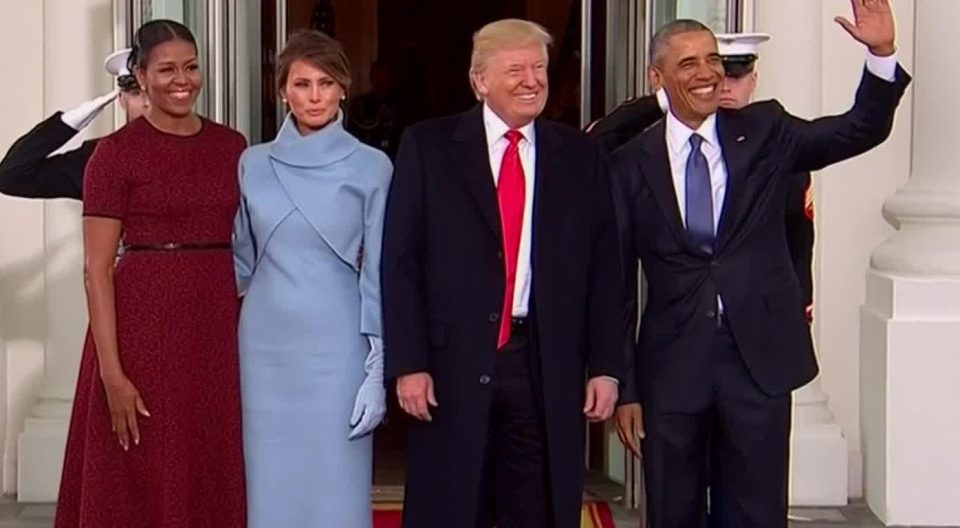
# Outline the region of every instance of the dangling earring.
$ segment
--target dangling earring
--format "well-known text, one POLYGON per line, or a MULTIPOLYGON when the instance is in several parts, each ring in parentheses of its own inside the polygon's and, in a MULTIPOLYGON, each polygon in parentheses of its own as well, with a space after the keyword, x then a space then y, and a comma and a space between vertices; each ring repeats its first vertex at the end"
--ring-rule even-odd
POLYGON ((346 94, 342 94, 340 99, 343 101, 347 100, 346 99, 346 94))

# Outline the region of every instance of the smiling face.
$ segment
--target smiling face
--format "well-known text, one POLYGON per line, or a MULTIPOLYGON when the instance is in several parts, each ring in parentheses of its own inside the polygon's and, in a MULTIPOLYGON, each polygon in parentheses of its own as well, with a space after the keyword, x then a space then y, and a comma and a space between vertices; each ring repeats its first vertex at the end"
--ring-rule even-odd
POLYGON ((547 101, 548 93, 547 65, 548 59, 545 47, 537 42, 529 45, 500 50, 492 54, 481 69, 472 73, 475 88, 478 94, 494 112, 510 127, 515 129, 523 127, 533 121, 542 113, 547 101))
POLYGON ((664 49, 651 68, 650 76, 653 81, 663 86, 669 98, 671 111, 678 119, 689 127, 695 129, 708 117, 716 111, 720 103, 721 85, 724 78, 724 71, 716 40, 710 31, 688 31, 671 35, 664 49))
POLYGON ((179 39, 172 39, 152 47, 145 64, 137 68, 136 75, 140 86, 145 88, 150 107, 155 111, 159 111, 172 117, 184 117, 190 115, 203 84, 203 78, 198 64, 196 47, 192 43, 179 39))

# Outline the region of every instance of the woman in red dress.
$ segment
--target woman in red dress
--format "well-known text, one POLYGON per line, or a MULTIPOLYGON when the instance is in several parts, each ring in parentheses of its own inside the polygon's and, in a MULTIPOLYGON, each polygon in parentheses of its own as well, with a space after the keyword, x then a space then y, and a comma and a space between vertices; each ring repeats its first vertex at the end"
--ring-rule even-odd
POLYGON ((55 524, 56 528, 235 528, 246 523, 237 347, 237 294, 230 248, 232 223, 238 204, 237 163, 246 141, 237 132, 203 119, 192 111, 202 84, 195 41, 186 26, 162 19, 141 26, 131 58, 138 81, 150 100, 147 113, 101 141, 87 167, 84 186, 84 237, 86 288, 91 323, 83 353, 66 452, 55 524), (122 257, 114 259, 122 241, 122 257))

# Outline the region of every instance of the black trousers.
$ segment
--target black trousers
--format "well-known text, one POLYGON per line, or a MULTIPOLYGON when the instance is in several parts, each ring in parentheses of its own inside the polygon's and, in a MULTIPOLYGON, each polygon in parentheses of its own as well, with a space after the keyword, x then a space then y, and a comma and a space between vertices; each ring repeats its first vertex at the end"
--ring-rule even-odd
POLYGON ((728 329, 722 325, 716 329, 711 348, 703 360, 710 363, 712 376, 699 399, 700 405, 678 411, 656 401, 654 394, 645 404, 644 415, 647 436, 643 443, 643 461, 648 493, 649 528, 787 528, 789 436, 791 424, 791 398, 789 394, 774 397, 762 392, 750 376, 728 329), (707 507, 708 486, 710 495, 708 514, 707 507))
POLYGON ((514 323, 511 339, 498 354, 494 379, 494 394, 488 431, 485 465, 476 528, 550 528, 553 524, 548 479, 539 372, 539 356, 536 352, 536 340, 525 323, 514 323))

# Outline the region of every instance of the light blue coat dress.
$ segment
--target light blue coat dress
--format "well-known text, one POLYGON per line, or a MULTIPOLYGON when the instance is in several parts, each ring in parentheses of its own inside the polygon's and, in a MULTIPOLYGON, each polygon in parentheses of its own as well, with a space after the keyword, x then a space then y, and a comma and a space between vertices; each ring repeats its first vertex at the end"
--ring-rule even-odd
POLYGON ((240 364, 249 528, 311 527, 364 528, 371 527, 372 436, 349 440, 355 403, 367 397, 369 405, 383 407, 382 371, 371 381, 368 337, 381 337, 381 313, 379 271, 384 209, 392 170, 387 156, 362 144, 342 128, 341 117, 320 131, 302 137, 289 116, 275 141, 247 148, 240 162, 241 207, 235 224, 234 245, 237 280, 243 299, 239 329, 240 364))

